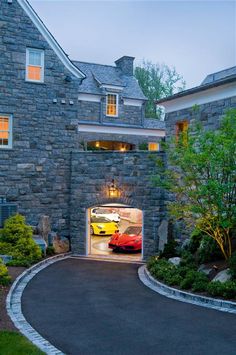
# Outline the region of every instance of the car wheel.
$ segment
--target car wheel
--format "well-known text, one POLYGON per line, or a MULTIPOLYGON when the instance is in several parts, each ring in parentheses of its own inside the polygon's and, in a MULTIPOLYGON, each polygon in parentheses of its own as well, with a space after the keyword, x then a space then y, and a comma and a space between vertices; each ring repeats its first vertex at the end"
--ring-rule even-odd
POLYGON ((94 234, 94 230, 92 226, 90 228, 90 234, 93 235, 94 234))

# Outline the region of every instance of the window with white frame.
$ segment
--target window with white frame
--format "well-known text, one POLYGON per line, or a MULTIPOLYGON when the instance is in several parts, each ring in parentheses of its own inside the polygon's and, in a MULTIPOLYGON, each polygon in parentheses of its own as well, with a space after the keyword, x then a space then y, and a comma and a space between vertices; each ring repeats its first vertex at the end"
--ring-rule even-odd
POLYGON ((108 116, 112 116, 117 117, 118 115, 118 94, 107 94, 106 101, 106 115, 108 116))
POLYGON ((44 80, 44 52, 43 50, 28 48, 26 50, 26 79, 27 81, 38 82, 43 82, 44 80))
POLYGON ((0 114, 0 149, 3 148, 11 148, 12 146, 12 117, 9 115, 4 115, 0 114))

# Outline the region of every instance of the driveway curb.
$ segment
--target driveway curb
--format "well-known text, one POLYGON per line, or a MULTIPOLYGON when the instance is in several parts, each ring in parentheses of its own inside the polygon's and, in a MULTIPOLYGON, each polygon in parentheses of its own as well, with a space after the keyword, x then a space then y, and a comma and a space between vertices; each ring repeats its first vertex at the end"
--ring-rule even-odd
POLYGON ((23 292, 25 288, 29 282, 35 275, 48 266, 56 262, 66 259, 70 257, 70 252, 65 254, 60 254, 44 260, 34 265, 30 268, 26 270, 16 279, 11 287, 6 300, 6 304, 7 312, 12 321, 18 330, 35 345, 44 352, 49 355, 64 355, 63 353, 51 344, 38 333, 26 320, 22 312, 21 305, 21 300, 23 292))
POLYGON ((138 274, 141 281, 148 287, 158 293, 167 297, 183 302, 189 303, 200 306, 213 309, 224 312, 232 313, 236 314, 236 302, 226 301, 219 299, 212 298, 199 295, 179 290, 168 286, 154 279, 147 269, 148 268, 144 265, 138 269, 138 274))

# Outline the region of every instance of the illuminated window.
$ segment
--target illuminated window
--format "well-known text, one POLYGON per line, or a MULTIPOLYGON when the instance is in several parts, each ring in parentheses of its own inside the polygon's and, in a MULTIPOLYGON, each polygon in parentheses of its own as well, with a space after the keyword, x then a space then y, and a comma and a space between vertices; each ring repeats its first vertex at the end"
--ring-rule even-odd
POLYGON ((29 47, 26 51, 26 79, 27 81, 38 82, 43 82, 44 80, 44 52, 43 50, 33 49, 29 49, 29 47))
POLYGON ((12 146, 12 121, 11 116, 5 115, 1 115, 0 113, 0 149, 5 148, 11 148, 12 146))
POLYGON ((187 134, 188 128, 189 126, 188 121, 181 121, 176 123, 176 139, 178 143, 180 137, 183 144, 187 144, 187 134))
POLYGON ((107 95, 106 104, 106 115, 109 116, 113 116, 117 117, 118 115, 118 94, 109 94, 107 95))
POLYGON ((149 143, 148 144, 148 150, 151 151, 159 151, 159 143, 151 142, 149 143))

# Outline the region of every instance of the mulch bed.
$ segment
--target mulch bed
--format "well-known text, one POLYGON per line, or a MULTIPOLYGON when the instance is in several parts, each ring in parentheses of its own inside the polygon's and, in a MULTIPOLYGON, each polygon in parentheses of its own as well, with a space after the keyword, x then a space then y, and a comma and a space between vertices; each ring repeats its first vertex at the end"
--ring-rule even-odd
MULTIPOLYGON (((10 330, 17 331, 17 330, 8 315, 6 309, 6 298, 11 286, 11 285, 4 287, 0 285, 0 330, 10 330)), ((12 282, 27 268, 23 267, 11 267, 9 266, 8 268, 10 276, 12 277, 12 282)))

